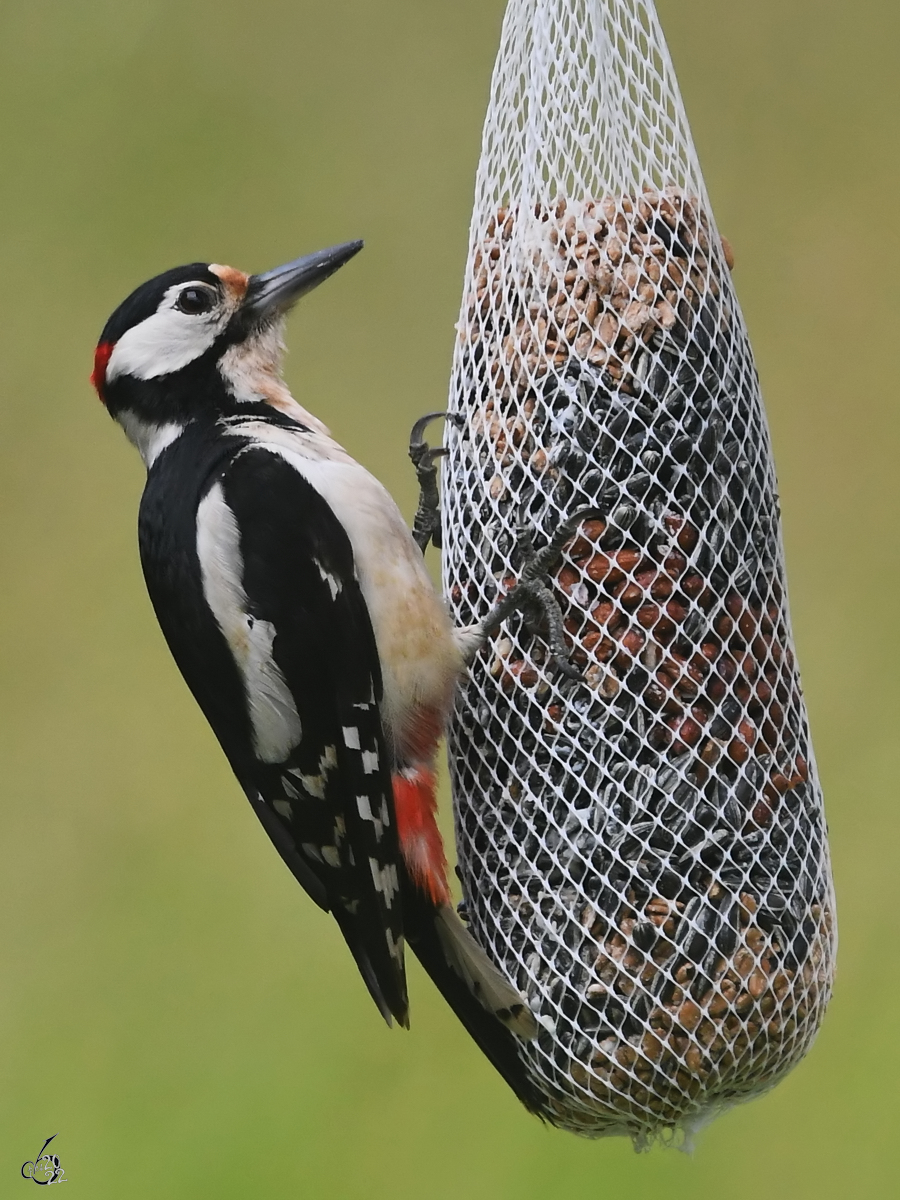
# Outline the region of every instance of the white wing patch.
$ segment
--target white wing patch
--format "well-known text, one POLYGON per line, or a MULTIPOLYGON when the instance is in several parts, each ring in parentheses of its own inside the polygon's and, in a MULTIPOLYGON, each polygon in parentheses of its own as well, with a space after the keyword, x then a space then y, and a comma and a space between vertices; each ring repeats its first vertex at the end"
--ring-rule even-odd
POLYGON ((369 797, 365 795, 361 795, 356 798, 358 810, 362 819, 372 821, 375 819, 372 813, 370 803, 369 797))
POLYGON ((340 578, 327 570, 316 558, 314 563, 318 569, 322 580, 328 585, 332 600, 335 600, 340 593, 343 585, 340 578))
POLYGON ((360 795, 356 797, 357 806, 361 819, 372 823, 375 831, 376 839, 380 841, 383 836, 385 823, 379 816, 372 812, 370 801, 368 796, 364 795, 360 795))
POLYGON ((358 726, 344 726, 342 730, 345 746, 350 749, 360 750, 360 738, 358 726))
POLYGON ((369 862, 370 870, 376 889, 382 893, 387 906, 391 907, 394 897, 399 891, 398 872, 395 864, 387 864, 382 868, 375 859, 370 857, 369 862))
POLYGON ((402 966, 404 962, 404 948, 405 942, 402 934, 396 941, 392 936, 390 931, 386 929, 385 934, 390 954, 395 961, 402 966))
POLYGON ((370 751, 362 751, 362 760, 363 770, 365 774, 375 774, 379 768, 379 757, 377 749, 370 751))
MULTIPOLYGON (((299 780, 305 792, 316 799, 324 800, 326 796, 326 789, 328 776, 337 766, 337 755, 335 746, 326 746, 318 765, 318 774, 305 774, 298 768, 289 768, 287 773, 299 780)), ((284 777, 283 782, 287 794, 293 794, 294 798, 299 798, 295 788, 284 777)))
POLYGON ((272 653, 276 631, 272 623, 252 618, 248 611, 248 599, 242 585, 243 565, 237 521, 225 500, 221 485, 216 482, 200 503, 197 514, 197 545, 204 595, 229 646, 242 678, 253 732, 254 752, 263 763, 284 762, 301 740, 302 728, 292 695, 272 653))

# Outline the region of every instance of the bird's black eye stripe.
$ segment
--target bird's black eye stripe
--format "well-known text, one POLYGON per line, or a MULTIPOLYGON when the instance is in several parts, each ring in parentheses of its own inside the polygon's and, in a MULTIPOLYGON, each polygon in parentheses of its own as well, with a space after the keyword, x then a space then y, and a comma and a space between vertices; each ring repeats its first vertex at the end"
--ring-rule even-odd
POLYGON ((194 286, 182 289, 175 302, 175 308, 186 314, 197 315, 209 312, 214 307, 215 297, 212 291, 207 288, 194 286))

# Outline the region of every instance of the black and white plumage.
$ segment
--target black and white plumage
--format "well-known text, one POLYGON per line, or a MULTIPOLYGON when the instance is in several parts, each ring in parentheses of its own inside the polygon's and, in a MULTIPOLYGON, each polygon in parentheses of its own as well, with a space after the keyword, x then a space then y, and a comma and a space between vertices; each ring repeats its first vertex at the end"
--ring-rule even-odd
POLYGON ((196 263, 165 273, 136 290, 108 320, 96 352, 93 381, 105 405, 140 451, 149 471, 138 522, 141 558, 151 600, 171 651, 261 822, 288 867, 316 903, 334 914, 370 992, 386 1019, 409 1020, 403 945, 409 943, 476 1041, 530 1109, 542 1109, 517 1055, 518 1039, 535 1033, 533 1015, 461 924, 449 902, 443 854, 434 820, 432 767, 437 742, 463 661, 460 646, 403 519, 386 490, 334 441, 323 424, 293 400, 280 377, 282 316, 295 300, 338 269, 362 244, 349 243, 254 277, 224 266, 196 263))
POLYGON ((200 427, 188 427, 150 474, 139 517, 141 556, 152 603, 177 663, 224 749, 235 773, 288 866, 317 903, 334 912, 365 979, 383 1011, 405 1021, 406 1001, 402 948, 403 929, 397 873, 397 834, 385 804, 392 783, 380 723, 381 676, 370 621, 355 573, 349 540, 327 505, 299 471, 234 422, 219 445, 200 427), (187 527, 169 521, 172 498, 186 479, 204 483, 179 505, 187 527))

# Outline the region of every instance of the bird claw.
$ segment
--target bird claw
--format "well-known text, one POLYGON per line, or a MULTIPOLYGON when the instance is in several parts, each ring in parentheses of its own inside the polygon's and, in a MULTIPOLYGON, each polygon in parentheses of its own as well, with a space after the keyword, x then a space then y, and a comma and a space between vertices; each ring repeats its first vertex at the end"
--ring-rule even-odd
POLYGON ((441 548, 440 497, 437 482, 437 471, 436 460, 447 454, 445 447, 431 447, 423 437, 428 424, 437 419, 447 417, 446 412, 432 412, 417 420, 411 429, 408 453, 415 469, 419 485, 419 501, 413 524, 412 535, 423 554, 430 543, 441 548))
POLYGON ((566 644, 562 611, 547 581, 548 573, 558 560, 565 546, 576 534, 584 521, 605 516, 597 508, 582 508, 561 524, 546 546, 536 551, 534 547, 533 527, 525 521, 524 514, 520 512, 516 534, 518 547, 523 563, 519 580, 497 604, 481 625, 485 637, 496 631, 505 619, 517 611, 530 612, 541 617, 550 657, 562 674, 571 679, 582 680, 582 672, 569 661, 569 650, 566 644))
MULTIPOLYGON (((560 525, 553 536, 543 548, 535 551, 533 526, 525 519, 524 509, 520 510, 516 532, 517 545, 523 564, 519 580, 495 606, 482 623, 467 630, 468 640, 464 655, 470 662, 480 645, 515 611, 523 611, 535 630, 544 633, 552 662, 568 679, 581 680, 583 674, 569 659, 562 612, 547 579, 550 570, 557 562, 565 546, 576 534, 584 521, 605 516, 599 509, 587 507, 577 511, 560 525)), ((438 489, 436 460, 447 454, 446 448, 430 446, 425 439, 426 427, 439 417, 454 421, 454 413, 432 412, 418 419, 410 432, 409 454, 419 482, 420 496, 411 534, 423 554, 430 543, 441 549, 440 497, 438 489)))

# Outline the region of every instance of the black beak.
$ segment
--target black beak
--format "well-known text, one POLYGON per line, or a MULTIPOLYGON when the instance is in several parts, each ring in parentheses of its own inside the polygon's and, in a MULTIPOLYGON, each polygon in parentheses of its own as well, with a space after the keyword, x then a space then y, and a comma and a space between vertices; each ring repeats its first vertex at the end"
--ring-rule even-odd
POLYGON ((360 240, 342 244, 305 256, 261 274, 251 276, 240 315, 258 321, 284 313, 297 301, 327 279, 361 250, 364 243, 360 240))

